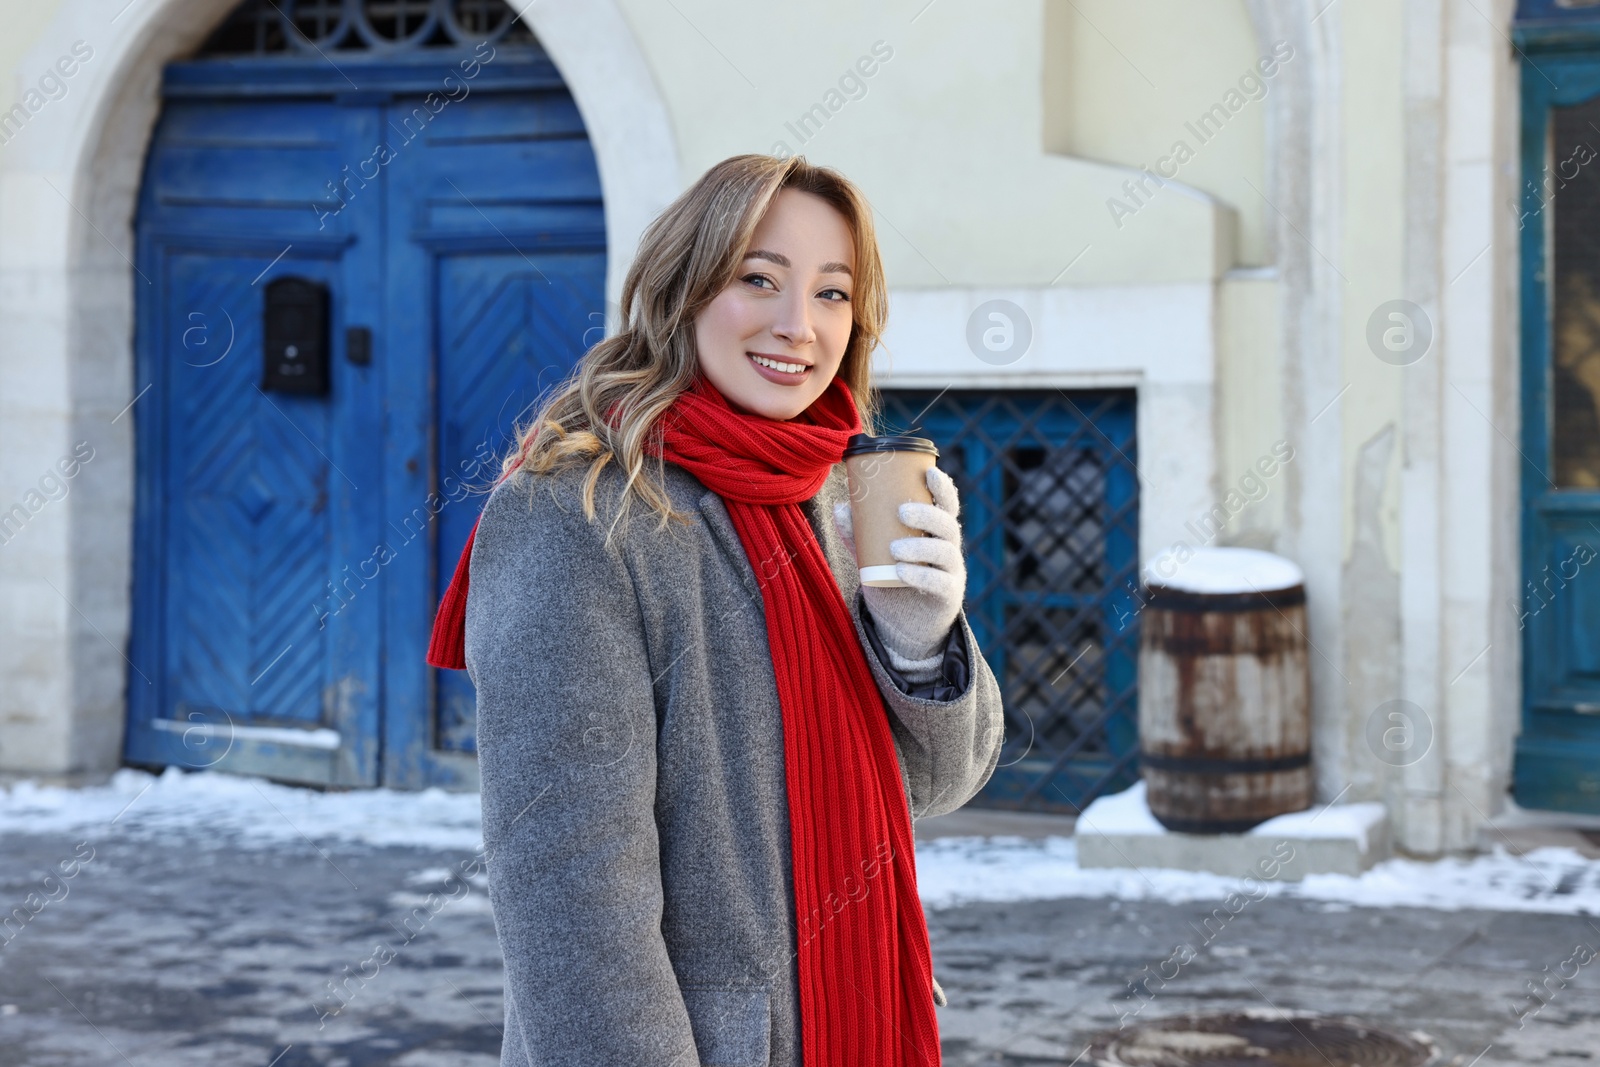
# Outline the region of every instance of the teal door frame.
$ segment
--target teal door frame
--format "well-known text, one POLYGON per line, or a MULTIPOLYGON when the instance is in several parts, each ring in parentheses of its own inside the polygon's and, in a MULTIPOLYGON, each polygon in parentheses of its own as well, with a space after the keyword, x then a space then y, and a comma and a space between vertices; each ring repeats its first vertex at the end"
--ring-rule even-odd
MULTIPOLYGON (((1521 441, 1520 475, 1522 575, 1518 605, 1523 651, 1521 731, 1515 746, 1512 792, 1519 805, 1527 808, 1600 813, 1600 567, 1585 568, 1600 552, 1600 488, 1559 488, 1555 482, 1554 413, 1556 404, 1553 315, 1555 192, 1551 179, 1553 111, 1600 98, 1600 21, 1592 10, 1558 8, 1549 0, 1522 0, 1514 36, 1522 62, 1520 243, 1521 441)), ((1591 143, 1600 148, 1600 129, 1591 143)))

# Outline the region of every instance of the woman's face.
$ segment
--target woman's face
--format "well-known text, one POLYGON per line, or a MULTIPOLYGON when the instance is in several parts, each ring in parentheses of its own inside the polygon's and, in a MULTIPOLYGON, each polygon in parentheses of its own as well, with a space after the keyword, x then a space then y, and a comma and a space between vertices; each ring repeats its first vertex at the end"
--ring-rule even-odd
POLYGON ((701 372, 734 407, 775 420, 790 420, 806 410, 827 388, 842 362, 853 324, 851 299, 855 261, 853 236, 846 220, 835 208, 813 194, 785 188, 781 190, 756 228, 734 282, 701 311, 694 323, 701 372))

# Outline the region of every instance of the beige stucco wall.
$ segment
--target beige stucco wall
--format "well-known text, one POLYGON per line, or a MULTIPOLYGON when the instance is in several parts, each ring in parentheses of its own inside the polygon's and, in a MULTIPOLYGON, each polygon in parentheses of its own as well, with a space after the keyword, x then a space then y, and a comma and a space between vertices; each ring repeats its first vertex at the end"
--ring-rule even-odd
POLYGON ((1177 171, 1178 180, 1230 204, 1238 216, 1237 265, 1258 266, 1270 261, 1262 215, 1270 210, 1262 194, 1267 110, 1263 102, 1278 83, 1276 76, 1262 77, 1255 61, 1271 52, 1271 42, 1258 42, 1243 0, 1142 0, 1138 4, 1107 0, 1047 0, 1043 29, 1043 143, 1050 152, 1138 168, 1152 166, 1177 151, 1194 153, 1177 171), (1201 121, 1220 102, 1231 111, 1216 131, 1201 121))
POLYGON ((1211 279, 1232 262, 1218 262, 1219 226, 1232 227, 1206 196, 1174 187, 1162 191, 1119 232, 1103 205, 1131 175, 1129 168, 1060 156, 1045 149, 1043 130, 1043 1, 1027 0, 1002 7, 936 3, 918 15, 914 5, 893 16, 840 0, 765 9, 760 16, 717 0, 684 0, 675 4, 622 0, 668 105, 681 149, 685 182, 728 154, 783 148, 840 169, 863 186, 876 208, 891 285, 905 287, 1181 282, 1211 279), (865 94, 849 100, 803 142, 791 128, 864 57, 871 57, 875 43, 891 54, 865 82, 865 94), (1062 277, 1085 246, 1090 250, 1062 277))
MULTIPOLYGON (((1346 636, 1330 690, 1341 691, 1347 714, 1325 736, 1327 750, 1341 752, 1352 797, 1387 799, 1397 819, 1403 819, 1402 773, 1375 757, 1365 730, 1373 711, 1399 696, 1400 633, 1398 571, 1398 486, 1402 461, 1400 396, 1405 375, 1416 370, 1382 362, 1367 345, 1367 322, 1377 307, 1391 300, 1413 297, 1405 288, 1403 270, 1406 225, 1402 7, 1362 2, 1348 5, 1334 24, 1341 39, 1338 120, 1345 150, 1340 168, 1341 214, 1346 221, 1339 245, 1319 250, 1338 266, 1338 375, 1324 387, 1329 407, 1316 417, 1339 426, 1340 572, 1341 617, 1346 636)), ((1403 831, 1397 837, 1413 848, 1403 831)))
POLYGON ((33 82, 44 71, 22 70, 20 64, 23 56, 55 12, 58 0, 48 0, 34 5, 22 0, 6 0, 0 7, 0 24, 6 28, 0 36, 0 71, 6 72, 6 78, 0 88, 0 99, 7 109, 19 98, 24 84, 33 82))
MULTIPOLYGON (((1348 558, 1356 536, 1357 492, 1362 490, 1355 473, 1364 452, 1380 434, 1393 433, 1401 418, 1400 389, 1405 369, 1380 361, 1367 344, 1367 324, 1374 310, 1388 301, 1407 298, 1403 273, 1406 219, 1403 72, 1403 7, 1392 3, 1357 0, 1341 11, 1344 46, 1342 71, 1345 216, 1343 247, 1329 250, 1343 274, 1344 296, 1341 324, 1341 369, 1350 388, 1338 402, 1337 417, 1342 421, 1346 475, 1343 480, 1345 553, 1348 558)), ((1392 569, 1398 558, 1398 492, 1399 448, 1389 448, 1374 507, 1382 533, 1381 552, 1392 569)))

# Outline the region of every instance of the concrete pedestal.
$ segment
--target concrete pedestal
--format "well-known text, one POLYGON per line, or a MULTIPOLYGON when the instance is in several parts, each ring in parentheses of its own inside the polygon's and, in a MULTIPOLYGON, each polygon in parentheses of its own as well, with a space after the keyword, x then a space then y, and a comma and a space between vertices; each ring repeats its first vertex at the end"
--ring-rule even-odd
POLYGON ((1298 881, 1309 874, 1332 873, 1356 876, 1391 854, 1387 809, 1380 802, 1322 805, 1273 818, 1242 834, 1200 835, 1168 831, 1150 814, 1143 780, 1127 790, 1094 800, 1077 819, 1075 833, 1080 867, 1151 867, 1210 872, 1229 876, 1298 881))

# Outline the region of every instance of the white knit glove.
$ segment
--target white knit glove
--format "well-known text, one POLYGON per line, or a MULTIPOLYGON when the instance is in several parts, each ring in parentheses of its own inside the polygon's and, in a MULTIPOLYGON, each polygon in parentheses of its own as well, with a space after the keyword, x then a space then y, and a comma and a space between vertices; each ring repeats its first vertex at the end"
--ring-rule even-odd
MULTIPOLYGON (((958 494, 953 480, 938 467, 930 467, 925 478, 935 503, 905 502, 898 507, 900 522, 933 535, 899 538, 889 543, 898 576, 906 587, 863 586, 861 591, 895 669, 922 676, 941 666, 945 643, 960 611, 965 594, 966 570, 961 549, 958 494)), ((835 506, 835 524, 852 557, 857 559, 850 505, 843 501, 835 506)))

